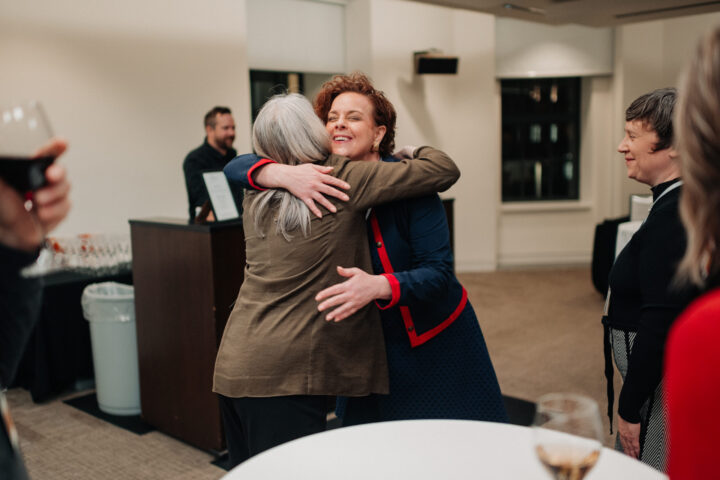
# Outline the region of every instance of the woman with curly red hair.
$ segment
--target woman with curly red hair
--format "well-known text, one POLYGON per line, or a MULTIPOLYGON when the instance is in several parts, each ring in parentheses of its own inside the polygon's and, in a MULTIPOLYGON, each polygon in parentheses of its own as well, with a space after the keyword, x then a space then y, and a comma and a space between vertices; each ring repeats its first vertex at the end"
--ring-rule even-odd
MULTIPOLYGON (((395 147, 395 136, 396 114, 394 107, 381 91, 376 90, 372 85, 368 77, 363 74, 357 72, 350 75, 338 75, 324 84, 314 100, 314 109, 319 118, 326 124, 326 128, 332 134, 330 122, 335 122, 338 116, 336 111, 331 115, 336 98, 343 96, 339 101, 354 106, 368 103, 363 101, 362 96, 366 99, 371 107, 371 117, 376 126, 382 129, 383 133, 379 141, 371 143, 369 152, 366 144, 357 143, 358 153, 369 157, 373 154, 378 154, 380 158, 386 158, 391 156, 395 147)), ((332 152, 341 155, 346 143, 339 142, 332 152)), ((352 154, 347 156, 354 160, 377 160, 377 158, 355 158, 352 154)), ((335 110, 341 107, 340 103, 337 103, 335 110)))

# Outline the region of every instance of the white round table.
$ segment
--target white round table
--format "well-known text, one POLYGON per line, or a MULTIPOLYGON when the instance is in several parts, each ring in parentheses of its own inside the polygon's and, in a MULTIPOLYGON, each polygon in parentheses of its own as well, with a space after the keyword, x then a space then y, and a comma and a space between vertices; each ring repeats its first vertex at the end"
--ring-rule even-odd
MULTIPOLYGON (((531 428, 487 422, 446 420, 413 420, 377 423, 337 429, 305 437, 279 446, 257 455, 230 471, 222 480, 259 479, 361 479, 424 480, 467 479, 550 480, 550 476, 534 455, 531 428)), ((665 475, 631 458, 604 447, 597 464, 587 476, 585 480, 616 479, 648 480, 667 479, 665 475)))

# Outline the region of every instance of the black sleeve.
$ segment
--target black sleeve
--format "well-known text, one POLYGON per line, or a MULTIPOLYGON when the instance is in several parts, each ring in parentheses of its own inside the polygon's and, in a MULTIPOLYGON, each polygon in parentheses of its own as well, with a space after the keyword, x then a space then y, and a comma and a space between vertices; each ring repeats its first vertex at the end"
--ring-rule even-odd
POLYGON ((201 206, 209 199, 208 194, 203 181, 202 172, 210 168, 200 156, 195 155, 191 152, 186 158, 183 163, 183 167, 188 195, 189 209, 192 218, 194 218, 195 208, 201 206))
POLYGON ((0 245, 0 385, 6 387, 11 384, 23 353, 28 339, 40 312, 42 293, 42 283, 40 279, 30 279, 22 278, 19 274, 20 269, 34 261, 38 252, 30 253, 16 250, 0 245))
POLYGON ((240 184, 233 182, 228 182, 232 194, 239 214, 240 218, 242 218, 243 209, 244 189, 240 184))
POLYGON ((681 290, 674 286, 673 280, 677 266, 684 252, 686 243, 685 233, 677 211, 677 201, 660 208, 652 222, 648 219, 643 234, 643 241, 638 264, 639 285, 642 293, 641 306, 638 328, 628 365, 628 370, 619 398, 618 413, 625 420, 632 423, 640 423, 640 410, 644 403, 655 391, 661 380, 665 342, 670 328, 691 297, 691 292, 687 289, 681 290))

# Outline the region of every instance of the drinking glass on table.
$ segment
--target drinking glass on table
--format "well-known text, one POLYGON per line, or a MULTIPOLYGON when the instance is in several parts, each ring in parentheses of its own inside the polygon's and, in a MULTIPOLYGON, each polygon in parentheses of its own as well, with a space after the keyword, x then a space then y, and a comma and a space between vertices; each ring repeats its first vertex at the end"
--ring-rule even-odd
POLYGON ((19 192, 31 198, 31 193, 46 184, 45 169, 54 162, 54 157, 39 157, 36 153, 40 147, 45 146, 52 136, 52 132, 48 120, 40 103, 36 101, 29 101, 20 103, 6 105, 0 104, 0 178, 19 192))
POLYGON ((554 393, 542 396, 538 399, 536 412, 533 424, 533 437, 535 450, 541 462, 555 480, 582 480, 597 462, 602 448, 602 424, 598 405, 593 399, 581 395, 566 393, 554 393))

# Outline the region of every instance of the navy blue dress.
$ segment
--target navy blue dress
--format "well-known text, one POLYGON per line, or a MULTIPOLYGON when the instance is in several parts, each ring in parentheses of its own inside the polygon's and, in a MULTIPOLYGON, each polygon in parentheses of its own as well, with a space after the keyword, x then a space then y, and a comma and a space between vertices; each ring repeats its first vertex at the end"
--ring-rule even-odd
POLYGON ((480 420, 506 422, 507 417, 497 380, 476 315, 452 269, 452 255, 445 212, 439 197, 434 195, 388 204, 375 208, 368 221, 368 234, 375 274, 386 274, 393 289, 393 299, 385 303, 378 302, 384 330, 389 370, 390 394, 356 398, 341 398, 338 402, 338 412, 346 425, 376 421, 431 418, 480 420))

